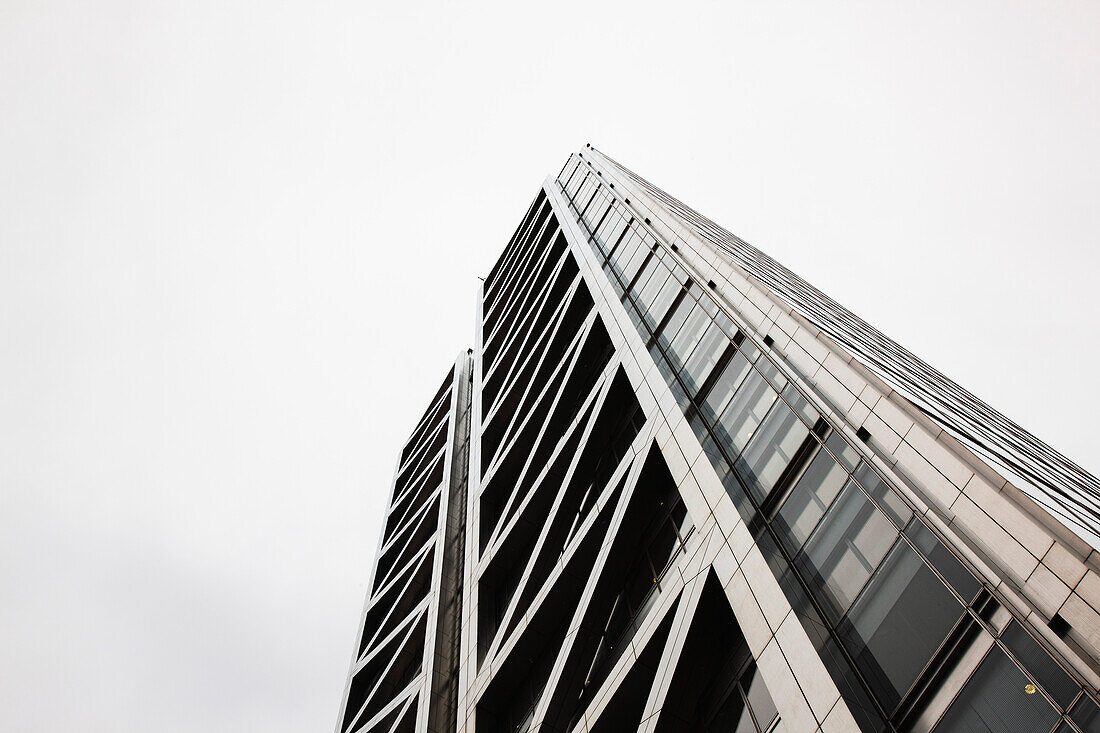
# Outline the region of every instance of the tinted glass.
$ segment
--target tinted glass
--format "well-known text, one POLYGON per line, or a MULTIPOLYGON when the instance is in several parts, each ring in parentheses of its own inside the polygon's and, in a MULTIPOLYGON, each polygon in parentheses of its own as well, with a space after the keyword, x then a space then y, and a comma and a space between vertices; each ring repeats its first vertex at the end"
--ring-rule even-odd
POLYGON ((1042 686, 1051 697, 1064 709, 1068 708, 1080 689, 1070 677, 1032 637, 1014 620, 1002 634, 1001 639, 1022 665, 1042 686))
POLYGON ((819 414, 809 403, 792 385, 788 384, 782 393, 783 397, 790 406, 808 426, 813 427, 819 418, 819 414))
POLYGON ((980 587, 979 583, 959 561, 933 534, 922 522, 914 518, 910 522, 905 531, 907 535, 955 590, 968 602, 972 600, 980 587))
POLYGON ((675 339, 686 321, 698 314, 702 314, 701 310, 697 308, 695 301, 685 296, 680 302, 658 335, 657 342, 663 348, 667 350, 671 341, 675 339))
POLYGON ((825 444, 848 471, 854 470, 859 460, 859 453, 838 433, 833 433, 827 439, 825 444))
POLYGON ((770 383, 774 386, 777 391, 782 391, 787 384, 786 378, 781 375, 776 367, 768 359, 761 359, 757 365, 759 370, 770 383))
POLYGON ((763 678, 753 664, 741 679, 741 686, 744 690, 750 708, 761 730, 767 730, 770 723, 777 715, 777 709, 764 683, 763 678))
POLYGON ((911 686, 963 614, 963 607, 939 579, 907 543, 898 542, 853 607, 841 629, 842 637, 880 700, 890 707, 895 706, 911 686))
POLYGON ((912 512, 890 487, 865 463, 861 463, 856 469, 853 475, 882 509, 891 517, 899 528, 904 527, 912 516, 912 512))
POLYGON ((1027 693, 1031 682, 1007 656, 1000 647, 995 645, 963 688, 935 728, 936 733, 1003 733, 1011 731, 1031 732, 1050 731, 1061 717, 1047 699, 1039 692, 1027 693))
POLYGON ((648 249, 642 245, 642 241, 636 232, 631 231, 616 250, 608 263, 610 269, 621 281, 624 286, 629 283, 644 261, 648 249))
MULTIPOLYGON (((652 329, 658 325, 683 287, 681 283, 671 276, 665 280, 660 289, 655 291, 652 287, 647 287, 646 291, 641 294, 642 301, 645 305, 645 312, 643 316, 648 326, 652 329), (650 292, 654 293, 651 300, 649 296, 650 292)), ((661 278, 655 276, 651 281, 650 285, 661 278)))
POLYGON ((710 320, 706 312, 693 301, 684 300, 695 306, 687 320, 673 339, 669 351, 669 357, 678 370, 686 362, 687 358, 702 338, 710 320))
POLYGON ((711 323, 700 341, 686 361, 682 374, 684 379, 694 396, 708 377, 715 364, 730 342, 716 324, 711 323))
POLYGON ((1081 729, 1085 733, 1100 733, 1100 708, 1091 699, 1086 696, 1082 696, 1070 711, 1070 717, 1081 729))

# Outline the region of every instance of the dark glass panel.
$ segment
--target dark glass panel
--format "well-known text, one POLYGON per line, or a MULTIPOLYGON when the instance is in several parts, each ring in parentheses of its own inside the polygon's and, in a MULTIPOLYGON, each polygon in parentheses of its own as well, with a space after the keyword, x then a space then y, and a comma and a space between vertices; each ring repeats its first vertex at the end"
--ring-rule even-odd
POLYGON ((969 603, 981 587, 979 582, 935 536, 922 522, 914 517, 906 528, 905 533, 923 553, 960 596, 969 603))
POLYGON ((808 426, 813 427, 820 417, 819 413, 815 410, 803 396, 796 390, 792 384, 788 384, 782 392, 783 397, 794 411, 808 426))
POLYGON ((1013 663, 999 646, 995 644, 934 729, 936 733, 1036 733, 1049 731, 1059 722, 1060 716, 1051 704, 1033 685, 1020 669, 1013 663))
POLYGON ((1081 729, 1085 733, 1100 733, 1100 707, 1090 698, 1086 696, 1082 696, 1071 710, 1069 716, 1081 729))
POLYGON ((874 732, 883 730, 883 721, 881 715, 871 699, 848 661, 844 656, 834 639, 828 638, 821 648, 821 658, 858 724, 861 731, 874 732))
POLYGON ((862 462, 856 469, 853 475, 880 507, 884 511, 893 519, 898 528, 903 528, 912 516, 912 512, 891 487, 880 478, 868 464, 862 462))
POLYGON ((709 375, 716 363, 730 343, 724 333, 715 324, 710 323, 704 335, 686 360, 681 375, 693 394, 697 394, 709 375))
POLYGON ((832 433, 825 442, 826 447, 830 449, 843 466, 849 471, 853 471, 859 460, 859 454, 843 437, 840 433, 832 433))
POLYGON ((778 391, 782 391, 787 385, 787 379, 783 376, 769 359, 762 359, 757 362, 757 367, 761 373, 773 386, 778 391))
POLYGON ((693 350, 702 338, 707 327, 710 323, 709 315, 693 300, 689 301, 684 301, 689 302, 694 307, 686 321, 672 340, 669 349, 669 357, 678 369, 682 367, 693 350))
POLYGON ((965 611, 958 601, 910 546, 901 540, 895 546, 854 605, 840 631, 844 642, 884 707, 893 709, 912 685, 965 611))
POLYGON ((640 302, 649 302, 641 298, 645 293, 650 298, 669 276, 668 270, 662 265, 658 256, 654 254, 648 258, 636 277, 633 285, 630 289, 630 293, 634 300, 640 302), (652 281, 653 293, 647 293, 647 289, 652 281))
POLYGON ((771 723, 777 716, 778 712, 761 675, 753 663, 742 677, 740 684, 745 693, 748 704, 760 729, 766 731, 771 723))
POLYGON ((644 309, 643 316, 649 329, 655 328, 662 320, 683 287, 674 277, 668 277, 658 288, 653 284, 660 280, 659 273, 652 278, 645 291, 640 294, 641 303, 644 309))
POLYGON ((1066 710, 1080 691, 1078 686, 1064 669, 1014 620, 1009 625, 1002 634, 1001 639, 1021 664, 1040 684, 1059 706, 1066 710))
POLYGON ((696 303, 691 297, 683 297, 657 336, 656 342, 667 351, 671 342, 675 339, 688 319, 693 318, 698 314, 703 315, 701 310, 696 307, 696 303))

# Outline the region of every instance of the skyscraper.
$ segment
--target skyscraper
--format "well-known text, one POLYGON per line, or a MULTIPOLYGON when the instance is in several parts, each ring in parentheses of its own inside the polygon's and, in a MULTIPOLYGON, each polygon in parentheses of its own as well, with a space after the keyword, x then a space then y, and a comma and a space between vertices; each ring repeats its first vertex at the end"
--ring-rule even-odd
POLYGON ((458 358, 401 452, 337 731, 348 731, 889 731, 1100 731, 1100 538, 1100 485, 1094 477, 770 258, 588 145, 545 181, 478 293, 475 346, 458 358))

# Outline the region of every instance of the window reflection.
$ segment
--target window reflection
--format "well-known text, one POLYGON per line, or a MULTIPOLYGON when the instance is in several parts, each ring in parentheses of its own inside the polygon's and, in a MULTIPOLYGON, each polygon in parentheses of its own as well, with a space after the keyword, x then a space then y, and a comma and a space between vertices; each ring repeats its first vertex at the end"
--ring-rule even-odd
POLYGON ((701 411, 710 423, 714 423, 723 411, 751 368, 749 361, 743 353, 737 352, 728 362, 707 395, 701 406, 701 411))
POLYGON ((720 357, 730 343, 726 336, 716 324, 711 323, 695 348, 687 358, 681 374, 690 391, 695 394, 699 391, 720 357))
POLYGON ((897 533, 886 518, 855 485, 849 482, 808 541, 800 561, 807 575, 827 591, 821 597, 838 617, 846 611, 895 540, 897 533))
POLYGON ((787 531, 777 533, 792 554, 797 552, 813 530, 848 478, 847 474, 831 455, 823 451, 819 451, 782 506, 775 521, 778 526, 787 531))
POLYGON ((771 388, 757 372, 753 371, 745 379, 719 418, 717 428, 726 445, 731 447, 734 455, 738 454, 744 448, 752 434, 756 429, 777 397, 777 393, 771 388))
POLYGON ((783 401, 776 401, 760 428, 753 436, 737 464, 740 474, 759 502, 763 502, 793 459, 809 434, 809 430, 783 401))

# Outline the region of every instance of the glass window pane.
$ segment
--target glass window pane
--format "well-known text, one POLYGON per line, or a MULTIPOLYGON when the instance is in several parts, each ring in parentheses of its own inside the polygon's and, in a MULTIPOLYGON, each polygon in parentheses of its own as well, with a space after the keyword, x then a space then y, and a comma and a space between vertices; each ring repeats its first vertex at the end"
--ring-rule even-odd
POLYGON ((905 527, 912 515, 911 511, 894 491, 865 463, 860 463, 853 474, 858 482, 865 488, 867 492, 892 519, 899 528, 905 527))
POLYGON ((778 530, 780 538, 793 554, 800 549, 848 478, 848 474, 843 469, 828 453, 820 450, 793 489, 773 522, 773 526, 778 530))
POLYGON ((630 232, 612 256, 608 264, 610 269, 618 278, 624 286, 628 284, 643 262, 648 249, 642 246, 642 241, 636 232, 630 232))
POLYGON ((630 290, 631 296, 637 301, 639 301, 642 293, 652 279, 659 278, 658 282, 654 286, 659 287, 668 276, 668 270, 661 265, 658 257, 654 254, 646 260, 644 265, 637 275, 634 283, 630 290))
POLYGON ((771 491, 809 433, 808 429, 782 400, 777 400, 759 429, 755 433, 736 465, 742 477, 761 503, 771 491))
POLYGON ((726 336, 716 324, 710 323, 705 333, 686 361, 682 374, 684 379, 694 396, 706 380, 717 361, 730 343, 726 336))
MULTIPOLYGON (((667 351, 671 341, 675 339, 687 320, 703 312, 697 308, 694 300, 686 296, 678 304, 675 311, 661 330, 657 338, 657 343, 667 351)), ((656 351, 650 350, 656 357, 656 351)))
POLYGON ((778 391, 782 391, 787 384, 786 378, 780 373, 775 365, 768 359, 760 359, 757 364, 757 368, 774 387, 778 391))
POLYGON ((710 423, 714 423, 725 408, 745 377, 751 370, 750 364, 742 352, 737 352, 727 363, 722 372, 709 392, 700 410, 710 423))
POLYGON ((741 686, 745 691, 745 695, 749 706, 761 730, 768 730, 769 725, 777 715, 777 710, 762 677, 753 663, 741 679, 741 686))
POLYGON ((694 301, 689 301, 694 308, 682 327, 671 341, 669 357, 677 370, 681 368, 694 348, 702 338, 710 320, 705 311, 694 301))
POLYGON ((995 644, 935 728, 936 733, 1002 733, 1006 731, 1049 731, 1060 720, 1057 711, 1041 693, 1028 694, 1027 688, 1030 681, 999 647, 995 644))
POLYGON ((980 587, 980 583, 935 536, 930 529, 914 517, 904 531, 920 551, 924 553, 935 569, 941 573, 951 587, 955 589, 963 599, 969 603, 974 597, 980 587))
POLYGON ((1081 729, 1085 733, 1100 733, 1100 708, 1088 696, 1082 696, 1070 711, 1070 717, 1081 729))
POLYGON ((826 589, 825 600, 831 600, 838 619, 846 611, 899 534, 889 521, 854 483, 848 482, 837 500, 830 508, 808 541, 799 562, 809 580, 826 589))
POLYGON ((754 371, 744 381, 718 420, 717 430, 726 447, 730 448, 733 455, 740 453, 778 395, 768 385, 760 375, 754 371))
POLYGON ((610 200, 601 192, 596 197, 592 205, 589 209, 584 218, 584 222, 589 232, 594 231, 598 222, 602 226, 604 214, 610 209, 610 200))
MULTIPOLYGON (((655 328, 661 321, 679 292, 683 289, 683 285, 670 275, 657 291, 654 287, 648 287, 640 296, 645 309, 643 316, 650 329, 655 328), (648 294, 656 292, 651 298, 648 294)), ((658 274, 651 279, 649 286, 661 279, 658 274)))
POLYGON ((792 384, 788 384, 782 391, 783 397, 790 406, 808 426, 812 428, 820 417, 819 413, 815 410, 805 398, 796 390, 792 384))
POLYGON ((747 733, 757 733, 752 723, 751 717, 745 705, 740 689, 734 685, 714 717, 707 721, 704 727, 704 731, 721 731, 739 733, 743 730, 747 733), (748 727, 745 727, 745 721, 748 721, 748 727))
POLYGON ((1065 710, 1081 690, 1068 674, 1016 621, 1012 621, 1002 634, 1001 639, 1022 665, 1040 684, 1047 693, 1065 710))
POLYGON ((838 433, 834 432, 826 441, 825 444, 833 453, 843 466, 849 471, 853 471, 859 460, 859 453, 838 433))
POLYGON ((907 542, 898 542, 850 612, 839 632, 879 699, 890 710, 897 705, 964 613, 962 606, 907 542))

